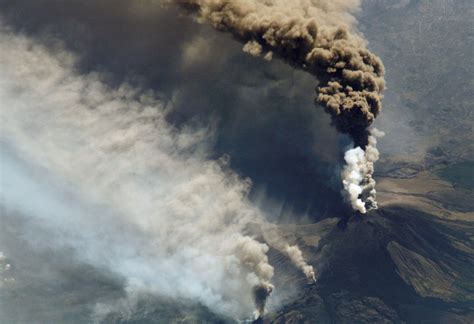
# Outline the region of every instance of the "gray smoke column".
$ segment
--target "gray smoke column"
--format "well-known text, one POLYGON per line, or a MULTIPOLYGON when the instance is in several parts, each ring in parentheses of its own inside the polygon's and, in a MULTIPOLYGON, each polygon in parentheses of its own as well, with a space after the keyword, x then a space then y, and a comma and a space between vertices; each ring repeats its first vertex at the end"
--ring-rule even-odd
MULTIPOLYGON (((218 30, 230 33, 244 44, 243 50, 254 56, 263 56, 267 61, 276 56, 293 66, 309 72, 318 79, 316 103, 321 104, 331 116, 333 123, 340 132, 347 134, 354 140, 354 147, 360 147, 363 152, 367 146, 376 147, 369 143, 369 127, 382 109, 381 94, 385 87, 384 74, 384 67, 380 59, 367 49, 366 42, 356 31, 353 13, 360 9, 360 0, 295 0, 291 1, 283 0, 183 0, 176 3, 198 15, 198 20, 209 23, 218 30)), ((375 190, 367 198, 357 197, 364 206, 352 207, 362 212, 375 206, 375 190)), ((371 178, 374 163, 366 167, 371 170, 365 175, 371 178)))

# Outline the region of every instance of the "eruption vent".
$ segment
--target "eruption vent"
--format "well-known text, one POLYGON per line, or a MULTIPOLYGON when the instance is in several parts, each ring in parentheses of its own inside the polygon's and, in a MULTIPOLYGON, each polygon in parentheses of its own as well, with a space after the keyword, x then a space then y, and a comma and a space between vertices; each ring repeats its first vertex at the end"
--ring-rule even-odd
POLYGON ((198 14, 198 20, 208 22, 218 30, 228 32, 244 43, 243 51, 255 56, 262 56, 269 61, 275 55, 291 65, 309 72, 318 79, 316 102, 322 105, 331 116, 333 123, 340 132, 348 134, 353 140, 355 149, 346 153, 346 160, 353 166, 346 166, 345 171, 357 164, 364 179, 360 180, 344 178, 344 187, 354 209, 364 213, 369 209, 376 208, 374 182, 372 178, 375 147, 375 141, 368 129, 382 109, 381 98, 385 86, 384 75, 384 67, 380 59, 367 49, 365 40, 354 31, 355 19, 352 13, 359 10, 360 0, 337 1, 327 0, 175 0, 183 7, 198 14))

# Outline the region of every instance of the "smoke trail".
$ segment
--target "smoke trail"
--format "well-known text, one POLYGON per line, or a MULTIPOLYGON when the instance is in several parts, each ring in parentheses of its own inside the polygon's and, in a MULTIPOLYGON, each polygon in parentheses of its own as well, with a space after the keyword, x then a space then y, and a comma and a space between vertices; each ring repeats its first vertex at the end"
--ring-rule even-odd
MULTIPOLYGON (((192 12, 198 12, 200 21, 207 21, 216 29, 230 33, 245 44, 243 50, 254 56, 262 56, 269 61, 274 54, 293 66, 307 71, 318 78, 316 102, 322 105, 331 116, 333 123, 340 132, 349 134, 354 141, 354 147, 360 147, 363 152, 368 145, 373 152, 375 147, 369 143, 369 127, 382 109, 381 98, 385 86, 384 75, 384 67, 380 59, 369 51, 363 38, 354 32, 355 19, 351 14, 359 9, 360 1, 300 0, 291 1, 281 0, 187 0, 176 2, 192 12)), ((365 212, 365 207, 355 199, 351 199, 353 208, 365 212)), ((348 186, 349 196, 357 196, 363 192, 358 193, 358 186, 348 186)), ((375 208, 374 194, 368 193, 369 197, 363 201, 375 208)), ((364 168, 373 168, 373 161, 364 168)), ((361 157, 359 161, 370 161, 361 157)), ((354 150, 349 156, 356 154, 354 150)), ((365 174, 372 174, 373 170, 365 174)))
POLYGON ((294 245, 290 246, 290 245, 285 246, 285 251, 288 256, 297 267, 301 269, 309 281, 315 282, 316 280, 315 271, 314 273, 314 268, 306 262, 301 251, 298 246, 294 245))
POLYGON ((377 137, 381 137, 385 134, 375 128, 370 130, 370 135, 368 139, 368 144, 364 150, 358 147, 346 151, 344 158, 346 163, 341 174, 346 197, 351 204, 352 208, 364 214, 369 210, 377 209, 376 194, 375 186, 376 182, 373 178, 374 164, 379 158, 379 153, 376 147, 377 141, 377 137))
POLYGON ((264 223, 260 225, 262 228, 262 233, 266 242, 272 247, 279 251, 290 259, 294 265, 304 273, 309 282, 316 282, 316 275, 313 266, 309 265, 306 261, 300 248, 296 245, 291 245, 283 238, 278 229, 274 224, 264 223))

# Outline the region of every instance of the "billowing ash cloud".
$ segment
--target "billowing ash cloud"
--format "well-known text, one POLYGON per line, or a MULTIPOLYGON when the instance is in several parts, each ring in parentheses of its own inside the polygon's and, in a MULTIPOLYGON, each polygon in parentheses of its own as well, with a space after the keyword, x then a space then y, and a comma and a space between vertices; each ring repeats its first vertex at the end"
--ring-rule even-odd
MULTIPOLYGON (((275 55, 293 66, 307 71, 317 77, 319 81, 316 101, 322 105, 331 116, 334 124, 340 132, 349 134, 353 138, 355 147, 361 147, 364 151, 369 142, 369 134, 367 130, 381 110, 381 93, 384 89, 384 67, 380 59, 368 50, 364 40, 352 31, 354 23, 352 13, 359 8, 360 1, 300 0, 293 1, 279 0, 188 0, 176 2, 192 11, 198 12, 198 19, 208 22, 218 30, 229 32, 235 37, 245 43, 243 50, 254 56, 262 56, 269 61, 275 55)), ((365 207, 358 206, 357 210, 365 210, 365 207)), ((351 196, 357 191, 351 189, 351 196)))
MULTIPOLYGON (((4 173, 1 180, 1 203, 3 209, 21 214, 28 220, 25 238, 37 248, 72 249, 77 260, 114 273, 125 280, 127 292, 135 295, 141 292, 195 300, 220 313, 240 318, 252 312, 254 304, 250 297, 253 292, 259 317, 263 312, 267 298, 273 289, 271 282, 274 272, 266 254, 270 246, 248 234, 255 224, 265 224, 263 212, 252 204, 247 198, 251 182, 241 178, 229 169, 225 158, 216 161, 209 159, 207 143, 212 134, 212 130, 186 127, 178 129, 166 122, 165 115, 173 108, 159 101, 159 93, 145 93, 125 84, 113 89, 105 85, 98 74, 79 75, 74 68, 76 57, 60 48, 47 49, 30 39, 14 34, 0 24, 0 115, 1 121, 0 144, 7 146, 1 150, 4 173)), ((300 264, 304 261, 298 247, 292 246, 287 254, 300 264)), ((15 255, 6 255, 13 260, 15 255)))

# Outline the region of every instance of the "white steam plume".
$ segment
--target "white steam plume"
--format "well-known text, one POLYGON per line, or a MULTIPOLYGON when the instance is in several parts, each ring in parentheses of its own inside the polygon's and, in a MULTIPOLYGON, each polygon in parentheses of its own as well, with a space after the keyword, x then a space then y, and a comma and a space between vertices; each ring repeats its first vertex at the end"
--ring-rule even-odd
POLYGON ((62 49, 48 50, 31 40, 12 33, 0 23, 0 142, 10 148, 1 151, 5 172, 1 179, 1 207, 19 212, 30 219, 29 226, 37 226, 50 235, 40 236, 41 231, 29 230, 26 238, 38 247, 72 248, 79 260, 123 277, 127 283, 127 291, 133 294, 141 292, 195 300, 217 312, 238 318, 249 315, 253 308, 249 295, 254 293, 258 316, 263 314, 266 299, 273 289, 271 282, 274 271, 267 258, 268 246, 245 234, 250 225, 264 221, 262 212, 250 203, 246 196, 250 187, 250 181, 241 179, 220 161, 209 160, 205 143, 210 134, 208 130, 172 127, 164 120, 169 107, 157 100, 155 94, 145 94, 126 85, 114 90, 107 87, 97 74, 81 75, 74 72, 74 56, 62 49), (42 170, 39 177, 31 177, 32 170, 42 170), (20 156, 19 163, 8 155, 20 156))
POLYGON ((375 186, 376 182, 373 178, 374 164, 379 158, 379 153, 376 147, 377 141, 377 137, 381 137, 385 134, 375 128, 371 128, 368 143, 364 151, 361 147, 352 148, 345 152, 344 159, 346 163, 341 173, 345 195, 348 200, 351 204, 352 208, 364 214, 369 210, 377 209, 376 194, 375 186))

